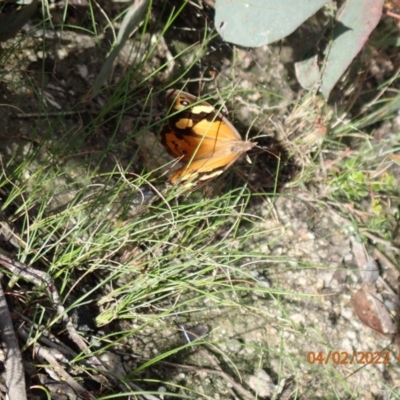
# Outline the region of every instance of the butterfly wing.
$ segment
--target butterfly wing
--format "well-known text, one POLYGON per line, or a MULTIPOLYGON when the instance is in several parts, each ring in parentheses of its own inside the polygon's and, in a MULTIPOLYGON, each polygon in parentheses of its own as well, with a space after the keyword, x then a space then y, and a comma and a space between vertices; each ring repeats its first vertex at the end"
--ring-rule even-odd
POLYGON ((188 93, 181 91, 172 89, 167 91, 166 100, 170 111, 169 120, 169 125, 180 129, 189 129, 201 121, 207 123, 218 121, 223 122, 227 128, 224 134, 227 138, 241 140, 243 140, 235 127, 231 124, 229 120, 208 103, 204 101, 200 101, 194 96, 188 93))
POLYGON ((215 178, 220 175, 242 155, 231 153, 231 154, 204 159, 197 159, 179 169, 171 176, 170 181, 173 184, 178 181, 185 182, 204 182, 215 178))
POLYGON ((187 163, 193 160, 209 158, 219 155, 226 155, 236 151, 239 144, 245 142, 237 140, 229 136, 230 132, 228 127, 221 121, 208 122, 204 120, 200 120, 189 128, 174 128, 168 125, 162 132, 162 143, 173 157, 178 158, 182 161, 187 163))
POLYGON ((172 156, 187 164, 174 173, 170 180, 171 184, 177 181, 191 181, 199 180, 204 182, 218 176, 237 160, 241 154, 254 147, 255 143, 242 140, 240 135, 230 121, 206 102, 198 102, 196 97, 188 93, 170 89, 167 93, 167 99, 171 113, 161 135, 161 142, 172 156))

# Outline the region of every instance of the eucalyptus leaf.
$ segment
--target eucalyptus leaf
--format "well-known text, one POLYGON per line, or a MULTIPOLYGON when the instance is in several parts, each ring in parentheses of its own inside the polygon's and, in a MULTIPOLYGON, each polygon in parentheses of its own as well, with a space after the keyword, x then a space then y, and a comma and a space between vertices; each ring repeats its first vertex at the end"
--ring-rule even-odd
POLYGON ((215 11, 215 24, 218 32, 225 41, 239 45, 249 47, 256 47, 272 43, 285 37, 291 33, 306 20, 315 13, 329 1, 327 0, 282 0, 278 1, 274 0, 216 0, 215 11))
POLYGON ((384 0, 347 0, 339 11, 333 34, 333 38, 332 45, 326 58, 324 71, 322 76, 321 91, 325 99, 328 99, 330 93, 333 88, 355 57, 364 46, 370 35, 377 25, 381 18, 384 0))

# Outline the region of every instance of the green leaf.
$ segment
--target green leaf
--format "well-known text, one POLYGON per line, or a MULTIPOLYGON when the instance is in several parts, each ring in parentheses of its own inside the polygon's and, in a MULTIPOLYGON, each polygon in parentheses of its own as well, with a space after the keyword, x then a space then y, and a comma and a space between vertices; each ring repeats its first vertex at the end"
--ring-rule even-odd
POLYGON ((322 76, 321 91, 325 99, 328 99, 330 92, 348 67, 354 58, 365 44, 372 31, 374 30, 381 18, 384 0, 347 0, 339 11, 336 24, 333 33, 333 43, 326 59, 326 66, 322 76))
POLYGON ((281 39, 291 33, 300 25, 329 1, 327 0, 217 0, 215 7, 216 12, 215 17, 215 24, 218 32, 225 41, 239 45, 249 47, 256 47, 268 44, 281 39))

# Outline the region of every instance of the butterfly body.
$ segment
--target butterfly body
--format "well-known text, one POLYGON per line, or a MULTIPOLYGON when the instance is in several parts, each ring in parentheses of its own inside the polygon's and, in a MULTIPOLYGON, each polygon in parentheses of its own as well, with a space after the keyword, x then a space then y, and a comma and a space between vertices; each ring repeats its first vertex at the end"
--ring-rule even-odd
POLYGON ((170 183, 182 182, 187 183, 194 188, 220 175, 234 163, 243 154, 254 147, 256 143, 249 141, 243 141, 239 133, 227 118, 206 102, 199 102, 196 97, 188 93, 172 89, 167 92, 166 99, 170 113, 168 121, 161 134, 161 142, 170 154, 186 165, 174 172, 170 179, 170 183))

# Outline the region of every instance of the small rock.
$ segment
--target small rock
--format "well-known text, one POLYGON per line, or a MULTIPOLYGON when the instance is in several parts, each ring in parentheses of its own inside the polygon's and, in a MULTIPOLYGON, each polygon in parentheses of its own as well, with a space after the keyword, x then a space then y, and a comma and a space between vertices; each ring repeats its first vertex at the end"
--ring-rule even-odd
POLYGON ((254 371, 254 374, 249 376, 247 382, 250 388, 257 394, 257 398, 263 398, 272 396, 275 390, 276 386, 273 382, 271 378, 264 370, 259 369, 254 371))

